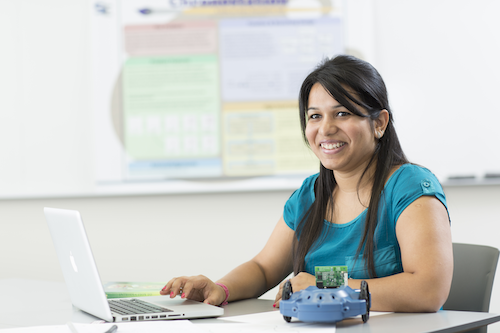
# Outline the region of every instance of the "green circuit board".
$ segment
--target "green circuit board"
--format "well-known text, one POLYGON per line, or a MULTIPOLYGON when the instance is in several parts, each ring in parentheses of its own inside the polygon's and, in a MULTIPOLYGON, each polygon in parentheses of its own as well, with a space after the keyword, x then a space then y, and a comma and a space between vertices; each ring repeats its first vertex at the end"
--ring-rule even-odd
POLYGON ((316 286, 319 288, 335 288, 347 285, 348 277, 348 266, 316 266, 315 268, 316 286))

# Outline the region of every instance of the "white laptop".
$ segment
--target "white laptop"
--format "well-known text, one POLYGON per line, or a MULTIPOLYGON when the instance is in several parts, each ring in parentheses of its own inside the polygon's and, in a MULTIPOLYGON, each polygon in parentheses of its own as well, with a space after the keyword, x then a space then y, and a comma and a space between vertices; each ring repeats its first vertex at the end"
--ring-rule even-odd
POLYGON ((72 303, 76 307, 86 312, 109 322, 199 318, 214 317, 224 314, 224 310, 218 307, 190 300, 185 300, 178 297, 172 299, 168 296, 158 296, 116 299, 107 300, 87 237, 81 216, 78 211, 52 208, 44 208, 45 215, 72 303))

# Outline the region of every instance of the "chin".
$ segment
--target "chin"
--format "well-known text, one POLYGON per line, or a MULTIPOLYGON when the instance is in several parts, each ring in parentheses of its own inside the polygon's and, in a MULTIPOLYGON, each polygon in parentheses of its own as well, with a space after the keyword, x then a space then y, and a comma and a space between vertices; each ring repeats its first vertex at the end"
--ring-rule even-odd
POLYGON ((329 164, 321 163, 323 167, 324 167, 329 170, 333 171, 337 169, 339 168, 335 165, 333 165, 329 164))

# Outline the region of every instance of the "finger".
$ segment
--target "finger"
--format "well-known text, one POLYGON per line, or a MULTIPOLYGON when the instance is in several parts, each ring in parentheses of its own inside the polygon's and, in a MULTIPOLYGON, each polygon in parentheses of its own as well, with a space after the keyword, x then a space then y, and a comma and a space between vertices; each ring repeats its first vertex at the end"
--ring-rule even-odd
POLYGON ((191 277, 187 279, 183 287, 183 293, 187 298, 194 299, 198 301, 204 301, 210 292, 210 284, 213 284, 208 278, 202 275, 191 277))
POLYGON ((167 282, 167 283, 164 287, 160 292, 161 295, 166 295, 170 293, 170 289, 173 283, 177 278, 174 278, 167 282))
POLYGON ((282 295, 282 289, 280 288, 275 297, 275 303, 277 302, 281 299, 282 295))
POLYGON ((273 303, 273 307, 277 308, 278 306, 279 308, 279 304, 281 300, 282 299, 281 294, 277 294, 275 300, 274 305, 273 303))
POLYGON ((278 293, 277 293, 275 298, 275 302, 279 301, 279 299, 281 299, 283 291, 284 285, 285 284, 287 280, 285 280, 280 283, 278 293))
POLYGON ((173 298, 178 295, 182 293, 182 290, 186 280, 187 280, 187 277, 182 277, 175 279, 175 280, 171 286, 169 292, 170 290, 170 298, 173 298))
POLYGON ((193 285, 192 279, 188 280, 187 280, 182 288, 181 298, 189 298, 190 295, 193 288, 194 288, 194 283, 193 285))

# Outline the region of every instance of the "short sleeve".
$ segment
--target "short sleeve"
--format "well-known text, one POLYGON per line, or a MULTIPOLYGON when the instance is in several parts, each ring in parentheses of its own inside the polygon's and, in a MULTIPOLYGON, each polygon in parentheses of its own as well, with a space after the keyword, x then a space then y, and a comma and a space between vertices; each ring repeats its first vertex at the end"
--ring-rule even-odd
POLYGON ((414 165, 409 164, 404 166, 404 170, 398 173, 392 185, 386 187, 392 194, 391 196, 393 205, 392 210, 394 221, 397 221, 402 212, 413 202, 422 196, 434 196, 443 203, 443 204, 447 210, 446 198, 442 187, 435 175, 427 169, 414 165))
POLYGON ((315 200, 314 189, 314 185, 317 178, 319 174, 315 174, 305 179, 303 183, 300 188, 295 191, 290 197, 285 204, 283 213, 283 217, 286 224, 293 230, 295 230, 302 219, 304 215, 315 200))

